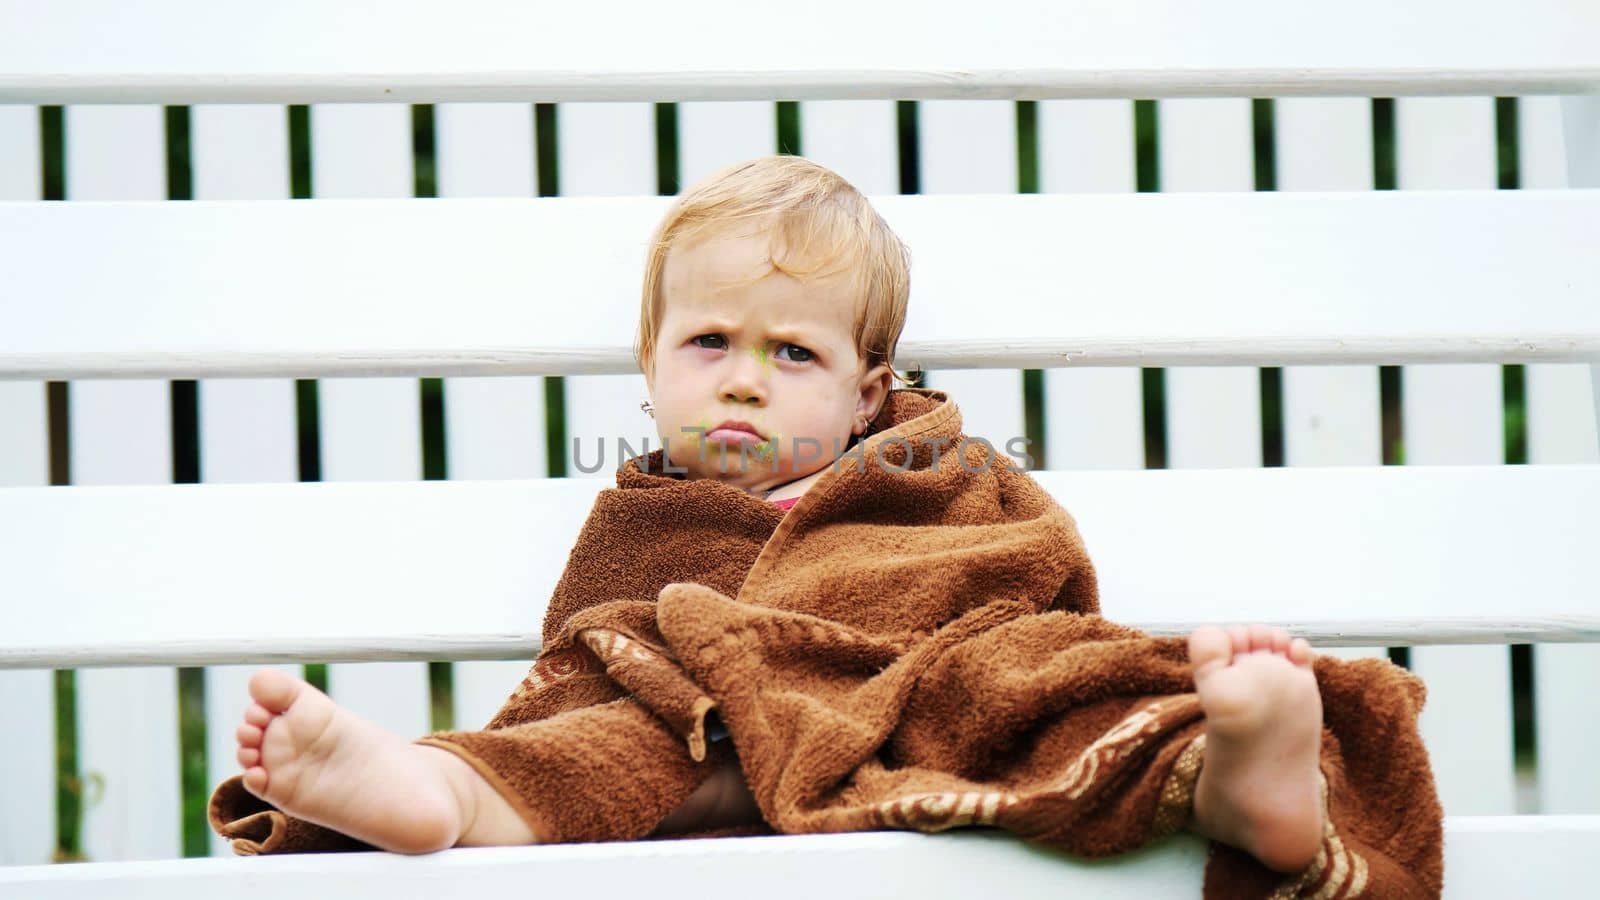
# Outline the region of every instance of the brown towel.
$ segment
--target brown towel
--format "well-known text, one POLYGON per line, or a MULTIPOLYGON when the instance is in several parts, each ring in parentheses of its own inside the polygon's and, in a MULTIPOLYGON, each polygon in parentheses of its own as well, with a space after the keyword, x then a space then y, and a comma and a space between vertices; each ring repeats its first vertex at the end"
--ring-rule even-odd
MULTIPOLYGON (((856 457, 829 471, 788 513, 713 480, 684 481, 662 473, 660 451, 629 463, 598 498, 549 607, 543 653, 486 731, 433 734, 423 742, 457 753, 495 784, 544 841, 624 840, 646 836, 712 772, 730 742, 708 741, 708 716, 724 724, 767 824, 788 833, 900 828, 934 831, 969 825, 1003 827, 1030 841, 1089 857, 1125 852, 1184 826, 1204 753, 1203 722, 1181 639, 1154 639, 1100 618, 1094 573, 1072 519, 1030 476, 980 443, 964 443, 957 407, 937 390, 894 390, 856 457)), ((1442 818, 1415 720, 1425 693, 1419 680, 1386 662, 1319 659, 1315 666, 1325 709, 1322 765, 1330 814, 1322 851, 1307 871, 1285 879, 1230 848, 1215 847, 1206 874, 1206 896, 1436 896, 1442 883, 1442 818)), ((331 835, 244 801, 236 778, 213 797, 213 823, 242 853, 324 848, 331 835)))

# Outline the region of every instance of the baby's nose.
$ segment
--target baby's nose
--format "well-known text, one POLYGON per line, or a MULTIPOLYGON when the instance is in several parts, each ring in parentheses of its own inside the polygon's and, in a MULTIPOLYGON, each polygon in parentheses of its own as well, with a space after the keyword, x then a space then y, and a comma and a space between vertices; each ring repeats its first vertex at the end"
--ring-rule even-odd
POLYGON ((761 354, 753 353, 744 358, 728 361, 733 364, 728 368, 722 389, 722 396, 725 402, 744 404, 760 403, 764 401, 766 368, 769 364, 761 354))

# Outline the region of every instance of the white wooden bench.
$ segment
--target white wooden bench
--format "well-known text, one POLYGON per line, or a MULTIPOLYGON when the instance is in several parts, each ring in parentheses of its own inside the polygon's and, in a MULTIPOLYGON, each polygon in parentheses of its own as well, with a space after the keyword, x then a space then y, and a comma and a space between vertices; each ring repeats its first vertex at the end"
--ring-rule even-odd
POLYGON ((1585 860, 1600 848, 1600 733, 1591 692, 1600 675, 1600 474, 1593 375, 1600 348, 1600 104, 1600 11, 1552 0, 1477 13, 1440 0, 1309 9, 1261 0, 963 5, 810 3, 803 15, 740 4, 527 10, 492 4, 389 3, 382 15, 286 1, 265 16, 170 0, 128 22, 99 3, 0 4, 0 478, 0 617, 0 698, 9 728, 0 759, 1 897, 202 896, 248 884, 256 896, 465 894, 507 885, 656 887, 696 876, 774 895, 966 894, 1005 871, 1008 895, 1079 889, 1106 897, 1198 888, 1203 845, 1186 837, 1112 863, 1073 863, 986 835, 860 835, 253 860, 181 860, 176 665, 206 665, 209 785, 232 769, 231 732, 254 663, 328 662, 333 695, 404 734, 429 730, 427 660, 454 660, 455 722, 485 721, 534 654, 543 601, 612 458, 596 477, 546 478, 546 376, 562 376, 562 433, 593 446, 651 434, 629 352, 643 245, 659 212, 656 101, 674 101, 679 179, 775 148, 774 100, 798 101, 800 148, 870 191, 915 252, 915 292, 900 364, 920 363, 962 403, 971 431, 1003 442, 1043 412, 1050 487, 1077 516, 1102 573, 1108 615, 1167 634, 1206 620, 1282 622, 1336 653, 1403 645, 1431 688, 1424 724, 1446 806, 1449 895, 1581 894, 1585 860), (78 769, 93 786, 81 833, 92 866, 43 866, 56 842, 53 669, 75 668, 78 769), (1534 791, 1517 800, 1508 643, 1536 643, 1534 791), (175 487, 169 379, 198 379, 201 480, 175 487), (450 483, 423 483, 417 377, 442 377, 450 483), (169 203, 159 104, 187 104, 194 203, 169 203), (1504 466, 1500 363, 1525 364, 1528 466, 1504 466), (1135 195, 1134 98, 1158 98, 1162 196, 1135 195), (64 104, 66 204, 41 204, 40 104, 64 104), (1380 466, 1379 365, 1402 365, 1405 467, 1380 466), (296 485, 296 378, 316 378, 322 480, 296 485), (1165 472, 1145 472, 1140 366, 1165 368, 1165 472), (1494 94, 1517 101, 1521 187, 1565 190, 1497 191, 1494 94), (437 200, 414 200, 411 103, 433 103, 437 200), (1282 366, 1284 469, 1263 469, 1261 365, 1282 366), (312 202, 289 202, 289 102, 310 105, 312 202), (70 380, 65 457, 74 487, 51 487, 46 380, 70 380), (1276 193, 1255 192, 1251 97, 1273 97, 1276 193), (1392 95, 1397 191, 1374 192, 1373 102, 1392 95), (904 184, 895 100, 915 100, 915 197, 890 197, 904 184), (1018 196, 1021 112, 1031 117, 1038 196, 1018 196), (536 201, 535 159, 544 154, 568 199, 536 201), (536 134, 531 101, 553 103, 557 134, 536 134), (1024 367, 1044 368, 1043 399, 1025 400, 1024 367))

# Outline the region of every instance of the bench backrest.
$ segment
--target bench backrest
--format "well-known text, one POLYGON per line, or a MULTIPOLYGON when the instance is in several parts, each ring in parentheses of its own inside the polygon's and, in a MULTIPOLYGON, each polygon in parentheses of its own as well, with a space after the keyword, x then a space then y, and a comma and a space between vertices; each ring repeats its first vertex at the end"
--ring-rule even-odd
MULTIPOLYGON (((66 199, 156 202, 170 197, 175 118, 151 103, 185 103, 192 197, 222 206, 0 207, 6 287, 0 387, 0 484, 46 484, 51 466, 47 379, 67 379, 65 470, 75 485, 150 485, 173 479, 175 432, 195 431, 204 482, 290 482, 303 475, 298 430, 316 427, 319 477, 327 481, 450 479, 538 478, 549 471, 549 417, 570 475, 581 475, 569 440, 650 435, 641 378, 625 373, 640 249, 659 199, 544 208, 526 203, 277 205, 292 189, 291 127, 308 126, 311 194, 320 199, 413 197, 430 158, 439 197, 644 196, 776 147, 778 134, 875 194, 1133 193, 1135 188, 1221 193, 1197 198, 1069 197, 884 201, 917 253, 917 298, 903 353, 960 400, 973 434, 1042 436, 1050 469, 1223 468, 1284 464, 1378 466, 1397 411, 1408 464, 1505 462, 1502 362, 1522 362, 1529 462, 1595 461, 1593 394, 1582 360, 1598 346, 1592 194, 1246 197, 1248 191, 1367 191, 1388 176, 1373 133, 1393 141, 1393 187, 1486 191, 1501 184, 1496 94, 1591 90, 1600 78, 1594 14, 1552 1, 1477 27, 1441 2, 1365 20, 1362 2, 1323 18, 1266 4, 1147 3, 1073 17, 1021 2, 975 24, 965 10, 850 8, 859 28, 843 43, 807 38, 829 10, 764 23, 788 41, 752 44, 639 7, 624 41, 576 8, 524 23, 466 15, 335 23, 297 6, 235 43, 193 36, 208 8, 180 3, 106 42, 79 12, 28 12, 33 30, 0 29, 0 102, 64 104, 66 199), (1400 371, 1401 399, 1383 404, 1378 363, 1454 363, 1400 371), (1156 121, 1158 158, 1137 160, 1138 116, 1156 121), (172 385, 199 376, 194 424, 172 385), (431 133, 406 102, 333 103, 340 100, 433 102, 431 133), (1470 93, 1375 104, 1367 95, 1470 93), (293 377, 378 375, 325 379, 297 393, 293 377), (280 104, 312 103, 303 120, 280 104)), ((1577 563, 1593 533, 1594 481, 1527 482, 1521 473, 1446 473, 1436 491, 1370 472, 1273 483, 1107 477, 1059 484, 1109 571, 1128 573, 1107 611, 1155 627, 1247 615, 1309 625, 1321 637, 1407 642, 1399 624, 1425 622, 1419 641, 1593 639, 1594 572, 1577 563), (1499 509, 1515 554, 1492 561, 1501 579, 1526 564, 1529 609, 1508 580, 1429 580, 1493 553, 1461 543, 1460 523, 1427 518, 1451 497, 1499 509), (1367 550, 1366 583, 1315 574, 1314 544, 1286 552, 1259 517, 1307 528, 1348 491, 1357 500, 1327 539, 1367 550), (1252 588, 1239 591, 1221 537, 1192 520, 1163 539, 1145 520, 1179 523, 1196 508, 1233 505, 1252 588), (1143 546, 1193 550, 1201 591, 1137 578, 1143 546), (1143 492, 1168 515, 1139 517, 1114 501, 1143 492), (1442 537, 1383 552, 1384 540, 1431 530, 1442 537)), ((63 623, 3 647, 89 647, 91 664, 131 663, 76 627, 69 601, 149 648, 163 632, 162 597, 177 621, 271 584, 324 553, 329 581, 294 596, 359 612, 417 608, 349 579, 368 558, 426 598, 409 559, 491 611, 449 635, 526 634, 558 565, 592 484, 440 492, 383 488, 348 511, 366 526, 350 538, 245 513, 284 501, 292 524, 335 494, 310 490, 98 493, 0 496, 11 570, 55 577, 0 582, 15 624, 63 623), (464 544, 377 541, 375 509, 412 510, 426 495, 476 518, 464 544), (487 553, 479 586, 449 577, 474 546, 487 553), (213 517, 280 527, 234 543, 213 517), (525 552, 480 543, 523 534, 525 552)), ((90 773, 83 845, 93 859, 165 856, 179 852, 179 675, 158 668, 82 668, 75 677, 78 771, 90 773)), ((1509 653, 1502 646, 1413 648, 1410 661, 1434 686, 1425 725, 1452 813, 1515 809, 1509 653)), ((1536 662, 1542 809, 1599 810, 1586 692, 1600 668, 1592 646, 1540 646, 1536 662)), ((0 672, 0 692, 32 741, 8 745, 0 813, 5 861, 38 861, 53 843, 54 699, 49 672, 0 672)), ((331 665, 327 680, 338 698, 403 733, 429 729, 429 671, 418 661, 331 665)), ((1535 96, 1514 105, 1521 188, 1564 185, 1560 99, 1535 96)), ((38 200, 42 113, 26 104, 0 108, 0 200, 38 200)), ((249 666, 205 670, 206 787, 232 769, 229 733, 249 666)), ((523 672, 517 661, 455 664, 455 723, 483 721, 523 672)), ((406 645, 401 637, 459 628, 453 616, 360 635, 409 659, 529 653, 528 642, 406 645)), ((149 660, 172 664, 264 657, 228 642, 242 622, 224 616, 222 631, 176 630, 149 660)), ((361 658, 307 630, 271 650, 289 659, 361 658)), ((1579 183, 1600 187, 1600 141, 1572 159, 1579 183)), ((1595 103, 1567 100, 1573 124, 1595 103)))

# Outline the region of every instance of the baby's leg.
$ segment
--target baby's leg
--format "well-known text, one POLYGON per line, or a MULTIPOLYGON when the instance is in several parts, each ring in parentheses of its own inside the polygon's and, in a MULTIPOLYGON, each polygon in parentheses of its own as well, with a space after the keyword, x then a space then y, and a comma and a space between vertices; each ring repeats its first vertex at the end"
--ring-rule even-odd
POLYGON ((331 828, 386 850, 407 853, 424 853, 455 846, 512 845, 534 843, 534 834, 506 801, 463 760, 444 750, 412 743, 346 711, 313 686, 275 670, 257 671, 248 685, 253 701, 236 733, 246 789, 292 815, 331 828))
POLYGON ((1323 817, 1319 770, 1322 715, 1320 695, 1311 667, 1311 646, 1280 629, 1254 626, 1228 629, 1200 628, 1189 637, 1189 652, 1198 693, 1206 715, 1206 748, 1194 798, 1195 829, 1205 836, 1245 850, 1269 867, 1286 873, 1301 870, 1313 860, 1322 839, 1323 817))

